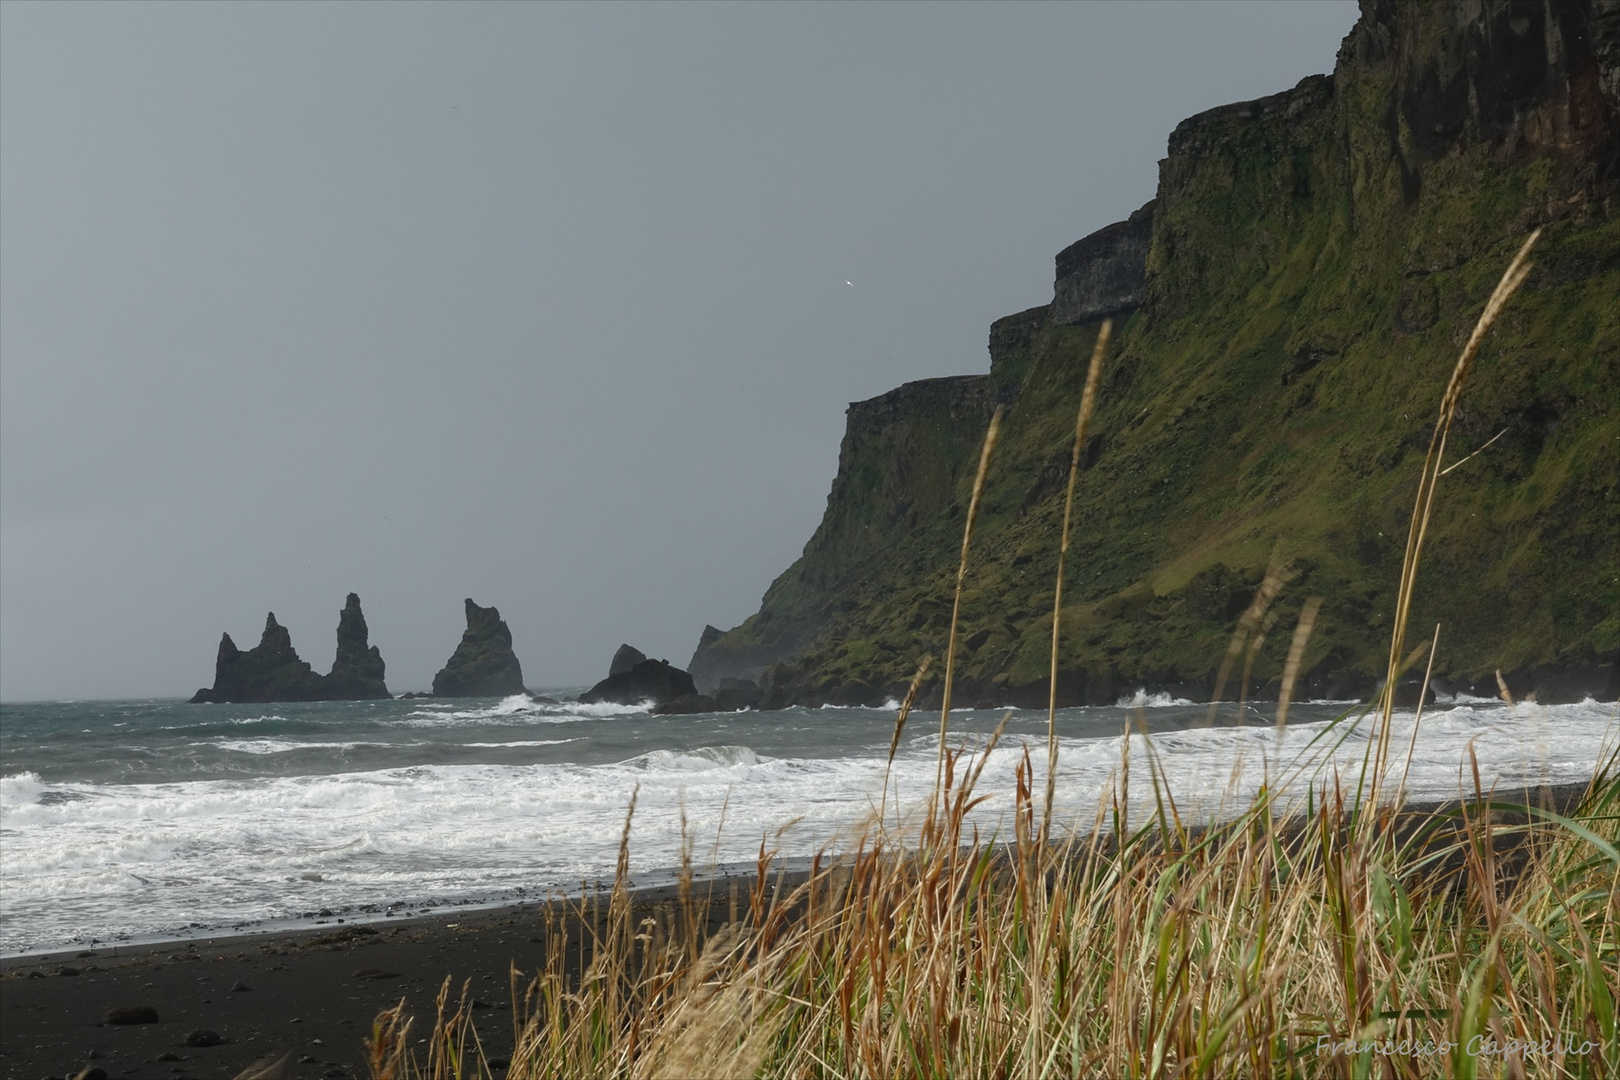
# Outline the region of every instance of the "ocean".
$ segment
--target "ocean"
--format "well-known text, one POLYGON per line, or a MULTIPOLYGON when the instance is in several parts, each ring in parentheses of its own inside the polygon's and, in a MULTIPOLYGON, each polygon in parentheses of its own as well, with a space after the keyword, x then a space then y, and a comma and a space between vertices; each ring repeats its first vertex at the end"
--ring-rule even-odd
MULTIPOLYGON (((696 868, 753 866, 762 846, 791 861, 843 847, 880 804, 895 712, 887 709, 827 708, 664 717, 636 707, 545 704, 514 698, 204 706, 165 700, 0 704, 0 954, 370 919, 542 898, 611 880, 632 792, 637 799, 628 848, 636 884, 667 882, 686 848, 696 868)), ((1245 803, 1268 772, 1286 779, 1297 797, 1337 773, 1354 785, 1373 724, 1351 703, 1298 703, 1279 739, 1270 705, 1224 706, 1216 726, 1206 726, 1207 706, 1139 695, 1115 706, 1061 710, 1057 821, 1088 829, 1120 769, 1130 722, 1130 812, 1141 822, 1150 811, 1149 755, 1184 815, 1216 814, 1245 803)), ((1583 782, 1620 734, 1615 704, 1515 705, 1466 698, 1433 705, 1422 714, 1405 784, 1412 797, 1444 799, 1472 786, 1471 748, 1485 786, 1583 782)), ((1037 794, 1045 789, 1045 711, 1014 710, 978 784, 989 797, 973 818, 986 839, 1003 828, 1025 747, 1033 760, 1037 794)), ((933 787, 939 714, 918 711, 906 726, 892 770, 888 814, 913 817, 933 787)), ((997 710, 953 712, 947 744, 977 754, 1005 713, 997 710)), ((1411 711, 1397 714, 1391 758, 1403 765, 1414 726, 1411 711)))

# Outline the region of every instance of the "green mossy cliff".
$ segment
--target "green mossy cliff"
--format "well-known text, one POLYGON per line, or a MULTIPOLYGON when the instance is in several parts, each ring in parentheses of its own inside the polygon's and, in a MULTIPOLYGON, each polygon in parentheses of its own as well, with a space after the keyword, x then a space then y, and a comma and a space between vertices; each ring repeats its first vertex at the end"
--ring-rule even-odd
POLYGON ((1304 664, 1308 693, 1336 697, 1369 694, 1380 675, 1416 481, 1446 378, 1488 294, 1527 232, 1544 225, 1534 271, 1487 340, 1458 414, 1446 460, 1462 464, 1443 479, 1411 623, 1417 637, 1441 625, 1437 670, 1442 686, 1493 690, 1499 668, 1515 691, 1554 700, 1620 691, 1620 284, 1620 2, 1496 3, 1463 5, 1367 2, 1330 75, 1310 77, 1285 94, 1198 114, 1173 132, 1153 204, 1060 255, 1054 303, 999 320, 991 329, 989 374, 917 382, 852 406, 825 517, 799 560, 771 585, 758 613, 728 633, 707 629, 690 667, 701 691, 729 676, 759 680, 770 702, 877 702, 902 692, 921 657, 943 649, 968 492, 987 420, 998 403, 1007 407, 964 593, 959 688, 963 701, 1045 703, 1056 551, 1073 425, 1086 363, 1104 314, 1116 327, 1076 495, 1076 531, 1064 597, 1060 700, 1107 703, 1137 688, 1208 698, 1234 623, 1274 557, 1293 568, 1249 694, 1275 694, 1295 614, 1309 594, 1325 600, 1304 664))

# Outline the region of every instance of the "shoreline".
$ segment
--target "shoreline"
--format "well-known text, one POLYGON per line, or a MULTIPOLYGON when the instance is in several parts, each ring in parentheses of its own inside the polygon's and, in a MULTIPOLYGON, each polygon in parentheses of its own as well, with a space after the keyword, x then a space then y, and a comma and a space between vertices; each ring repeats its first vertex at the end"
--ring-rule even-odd
MULTIPOLYGON (((234 1075, 252 1065, 286 1059, 286 1078, 367 1076, 364 1042, 376 1014, 403 1001, 418 1022, 412 1038, 431 1027, 435 997, 447 976, 453 978, 453 998, 464 980, 479 1012, 479 1035, 491 1060, 512 1052, 511 968, 530 973, 545 962, 545 930, 563 920, 571 970, 578 974, 584 942, 605 914, 606 888, 592 894, 604 900, 583 917, 566 909, 583 895, 556 894, 512 904, 435 910, 431 913, 136 944, 13 955, 0 959, 0 1076, 7 1078, 70 1077, 87 1068, 101 1068, 107 1078, 209 1078, 234 1075), (109 1009, 145 1005, 157 1011, 158 1022, 126 1025, 104 1024, 109 1009)), ((756 881, 756 868, 732 866, 693 879, 692 892, 712 934, 746 907, 746 894, 756 881)), ((1571 810, 1588 784, 1496 791, 1493 801, 1571 810)), ((642 916, 676 906, 680 885, 670 881, 631 886, 631 908, 642 916)), ((1400 815, 1412 823, 1463 806, 1464 799, 1405 804, 1400 815)), ((805 880, 808 860, 777 860, 770 876, 788 889, 805 880)))
MULTIPOLYGON (((288 917, 188 927, 195 932, 153 933, 134 938, 58 944, 15 951, 0 951, 0 975, 20 964, 57 962, 90 952, 111 957, 211 943, 339 934, 338 928, 403 926, 423 920, 450 919, 482 913, 537 908, 560 901, 575 902, 590 894, 606 896, 614 886, 611 877, 530 891, 520 887, 503 895, 478 898, 363 904, 288 917)), ((1498 789, 1496 801, 1524 803, 1532 793, 1539 799, 1550 794, 1554 805, 1567 806, 1588 788, 1586 781, 1498 789), (1499 793, 1510 789, 1516 797, 1499 793)), ((630 892, 637 897, 657 897, 677 887, 679 867, 653 867, 630 875, 630 892)), ((693 886, 755 878, 754 860, 713 864, 693 872, 693 886)), ((1408 799, 1402 806, 1402 816, 1420 816, 1475 800, 1470 797, 1408 799)), ((773 870, 798 875, 810 867, 812 856, 777 856, 772 863, 773 870)), ((1283 818, 1291 817, 1304 804, 1301 796, 1278 800, 1286 808, 1283 818)))

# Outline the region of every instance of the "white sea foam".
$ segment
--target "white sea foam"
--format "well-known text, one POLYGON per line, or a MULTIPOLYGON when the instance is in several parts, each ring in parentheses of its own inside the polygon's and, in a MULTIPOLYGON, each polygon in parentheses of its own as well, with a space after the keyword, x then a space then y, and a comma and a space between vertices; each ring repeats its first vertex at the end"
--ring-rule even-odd
POLYGON ((47 790, 37 773, 29 771, 0 777, 0 808, 10 808, 14 806, 31 805, 37 802, 40 796, 47 790))
POLYGON ((349 750, 364 746, 379 745, 374 743, 360 742, 297 742, 269 737, 252 739, 233 739, 192 743, 196 746, 212 746, 232 752, 260 755, 283 753, 310 749, 333 750, 349 750))
POLYGON ((1139 688, 1130 695, 1122 697, 1116 702, 1116 707, 1127 708, 1154 708, 1176 706, 1188 706, 1197 704, 1189 699, 1175 697, 1167 692, 1147 694, 1143 688, 1139 688))
POLYGON ((561 723, 648 714, 653 704, 624 705, 606 702, 595 703, 561 702, 554 704, 534 701, 526 696, 513 695, 492 706, 468 709, 440 705, 420 706, 405 717, 393 723, 423 727, 451 727, 472 724, 561 723))
POLYGON ((539 740, 524 740, 504 742, 470 742, 462 744, 469 747, 490 748, 531 747, 566 744, 578 740, 570 738, 563 739, 539 740))
POLYGON ((1499 701, 1500 698, 1475 696, 1465 692, 1458 692, 1454 694, 1447 694, 1436 691, 1434 695, 1436 704, 1449 705, 1455 704, 1460 705, 1489 704, 1499 701))
MULTIPOLYGON (((866 822, 881 798, 887 739, 826 757, 775 757, 735 743, 657 749, 608 763, 434 764, 330 774, 113 784, 49 782, 33 771, 0 777, 0 952, 125 933, 161 934, 190 922, 218 925, 291 916, 305 910, 438 898, 490 897, 520 886, 539 891, 612 875, 627 805, 637 792, 631 839, 632 870, 639 873, 680 862, 682 812, 701 858, 746 862, 764 839, 788 857, 811 854, 866 822)), ((1177 730, 1130 737, 1132 819, 1144 821, 1154 805, 1145 762, 1149 751, 1184 816, 1246 806, 1265 773, 1290 780, 1297 795, 1338 775, 1354 780, 1373 731, 1373 720, 1290 724, 1280 735, 1270 724, 1177 730)), ((1548 706, 1489 701, 1431 708, 1423 714, 1406 787, 1415 797, 1454 797, 1469 778, 1468 749, 1479 756, 1484 784, 1583 781, 1616 731, 1614 705, 1548 706)), ((1057 791, 1060 821, 1088 822, 1120 772, 1122 737, 1062 738, 1057 791)), ((1027 746, 1044 785, 1044 735, 1006 735, 985 764, 974 822, 989 836, 1010 806, 1014 773, 1027 746)), ((923 725, 904 739, 890 778, 889 813, 915 814, 933 788, 937 734, 923 725)), ((949 745, 968 747, 958 777, 974 766, 988 737, 981 732, 952 732, 949 745)), ((1396 714, 1391 754, 1398 777, 1413 728, 1411 713, 1396 714)), ((766 713, 750 723, 803 725, 807 716, 766 713)), ((524 739, 477 746, 556 745, 570 740, 524 739)), ((514 711, 529 724, 549 722, 541 708, 514 711)), ((618 730, 619 710, 597 718, 606 733, 618 730)))

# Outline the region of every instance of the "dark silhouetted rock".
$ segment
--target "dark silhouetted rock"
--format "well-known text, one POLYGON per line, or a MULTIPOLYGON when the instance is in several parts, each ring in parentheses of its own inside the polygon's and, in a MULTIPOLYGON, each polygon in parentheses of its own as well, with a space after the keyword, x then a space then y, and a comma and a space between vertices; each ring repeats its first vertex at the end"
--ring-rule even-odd
POLYGON ((331 671, 325 681, 325 699, 330 700, 356 700, 387 699, 391 696, 384 683, 385 664, 377 647, 368 645, 368 629, 357 594, 350 592, 338 624, 336 654, 331 671))
POLYGON ((621 674, 629 671, 637 664, 647 660, 646 655, 628 644, 622 644, 615 653, 610 664, 609 677, 621 674))
POLYGON ((289 632, 277 622, 273 613, 268 614, 259 646, 244 652, 236 647, 229 634, 223 634, 216 659, 214 687, 200 689, 189 703, 230 703, 379 699, 391 698, 383 680, 385 665, 376 646, 367 646, 368 632, 357 594, 349 593, 338 624, 336 654, 331 674, 322 677, 300 658, 291 644, 289 632))
POLYGON ((763 697, 763 692, 753 680, 730 678, 721 678, 718 689, 713 694, 716 711, 734 711, 758 707, 763 697))
POLYGON ((457 648, 445 666, 434 678, 433 695, 441 697, 509 696, 525 693, 520 664, 513 651, 511 632, 495 607, 480 607, 470 597, 464 601, 467 627, 457 648))
POLYGON ((580 697, 582 703, 607 702, 632 705, 650 701, 656 706, 688 696, 695 697, 697 692, 690 675, 685 671, 671 665, 665 660, 649 660, 638 662, 630 670, 605 678, 580 697))
POLYGON ((126 1025, 159 1023, 159 1017, 155 1008, 146 1004, 136 1006, 122 1006, 109 1009, 105 1017, 105 1023, 112 1025, 126 1025))
POLYGON ((206 1029, 198 1029, 190 1032, 185 1039, 185 1045, 192 1047, 210 1047, 220 1045, 224 1040, 217 1032, 206 1029))
POLYGON ((704 695, 692 694, 679 697, 669 701, 657 704, 652 711, 662 715, 685 715, 714 712, 718 711, 715 699, 704 695))
POLYGON ((278 623, 272 611, 267 617, 259 645, 245 652, 238 649, 228 633, 223 634, 216 659, 216 673, 213 687, 201 690, 191 699, 192 703, 312 701, 322 699, 324 679, 299 657, 291 644, 289 631, 278 623))

